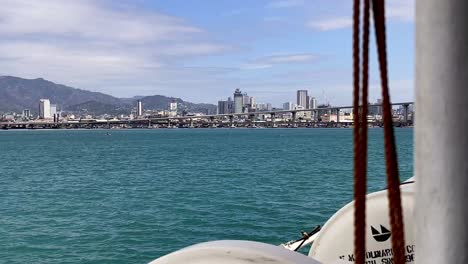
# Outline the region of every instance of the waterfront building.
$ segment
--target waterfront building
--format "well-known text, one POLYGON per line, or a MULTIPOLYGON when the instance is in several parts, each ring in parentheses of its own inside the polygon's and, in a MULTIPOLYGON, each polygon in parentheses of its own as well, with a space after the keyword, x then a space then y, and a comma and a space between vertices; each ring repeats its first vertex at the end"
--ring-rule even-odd
POLYGON ((169 111, 168 115, 169 117, 173 117, 177 116, 177 110, 178 106, 176 100, 174 100, 170 103, 169 104, 169 111))
POLYGON ((259 111, 265 111, 266 109, 266 104, 262 103, 257 103, 256 105, 256 109, 259 111))
POLYGON ((250 107, 255 109, 256 105, 255 104, 255 98, 251 96, 250 99, 250 107))
POLYGON ((283 103, 283 109, 286 110, 293 110, 295 106, 295 104, 291 102, 285 102, 287 103, 283 103))
POLYGON ((39 117, 42 119, 46 119, 51 118, 51 114, 50 101, 49 99, 40 99, 39 104, 39 117))
POLYGON ((243 98, 244 98, 242 93, 241 93, 240 89, 236 89, 234 93, 234 113, 242 113, 243 111, 243 98))
POLYGON ((260 111, 270 111, 272 110, 272 106, 271 103, 257 103, 256 105, 256 109, 260 111))
POLYGON ((248 93, 244 93, 243 96, 243 105, 244 107, 248 107, 248 106, 250 103, 250 97, 246 94, 248 93))
POLYGON ((50 104, 50 116, 52 117, 56 115, 57 113, 57 105, 55 104, 50 104))
POLYGON ((177 111, 177 103, 178 102, 174 101, 170 103, 169 106, 169 110, 172 111, 177 111))
POLYGON ((143 116, 143 107, 142 102, 143 101, 139 100, 137 102, 137 115, 139 116, 143 116))
POLYGON ((297 93, 297 105, 300 106, 301 106, 305 109, 307 108, 308 104, 307 100, 308 96, 308 91, 306 90, 298 90, 297 93))
POLYGON ((227 104, 228 109, 227 113, 234 113, 234 102, 231 97, 228 97, 227 104))
POLYGON ((217 114, 228 114, 229 112, 229 101, 218 101, 217 114))
MULTIPOLYGON (((305 116, 305 112, 301 111, 300 112, 296 112, 296 118, 304 118, 305 116)), ((301 110, 306 109, 303 106, 299 105, 295 105, 293 109, 296 110, 301 110)))
POLYGON ((31 116, 30 110, 28 109, 24 109, 22 115, 22 116, 26 118, 31 116))
POLYGON ((314 109, 318 108, 317 107, 317 101, 315 97, 311 97, 310 99, 309 108, 314 109))
POLYGON ((382 103, 382 99, 377 99, 377 104, 381 106, 377 106, 376 112, 378 112, 375 114, 379 115, 382 115, 382 105, 381 107, 382 103))

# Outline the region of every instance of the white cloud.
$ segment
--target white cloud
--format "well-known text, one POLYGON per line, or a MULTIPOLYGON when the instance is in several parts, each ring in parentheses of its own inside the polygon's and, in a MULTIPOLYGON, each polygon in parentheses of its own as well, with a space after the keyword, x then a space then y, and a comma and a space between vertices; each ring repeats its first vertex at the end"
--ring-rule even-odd
POLYGON ((188 25, 178 18, 167 16, 162 14, 145 12, 140 10, 126 11, 111 8, 97 1, 81 0, 73 1, 49 0, 39 1, 17 0, 4 0, 0 12, 0 33, 15 36, 20 35, 34 35, 45 34, 54 36, 79 38, 95 40, 142 42, 162 40, 169 40, 184 34, 201 32, 201 29, 188 25))
POLYGON ((400 21, 414 21, 415 9, 415 1, 413 0, 391 0, 390 2, 389 0, 386 9, 386 14, 389 19, 392 19, 400 21))
MULTIPOLYGON (((29 78, 43 77, 53 81, 87 89, 128 95, 135 93, 129 89, 136 87, 155 87, 156 80, 170 82, 187 74, 188 70, 180 68, 176 71, 177 61, 187 57, 214 55, 234 50, 231 46, 210 40, 208 34, 202 29, 192 25, 180 18, 129 6, 118 6, 113 2, 105 0, 98 1, 88 0, 65 1, 59 0, 3 0, 0 10, 0 63, 1 75, 12 75, 29 78)), ((191 71, 207 76, 206 72, 191 69, 191 71)))
MULTIPOLYGON (((285 76, 275 77, 274 72, 279 73, 279 65, 285 68, 291 64, 312 63, 321 58, 314 54, 291 50, 246 61, 240 66, 242 58, 235 58, 229 55, 218 59, 206 58, 207 56, 224 54, 239 50, 235 47, 211 39, 211 34, 203 28, 193 25, 187 20, 134 6, 116 6, 122 1, 100 0, 75 0, 71 1, 55 0, 2 0, 0 11, 0 74, 13 75, 28 78, 42 77, 52 81, 85 89, 101 91, 119 96, 146 95, 159 93, 196 101, 212 101, 232 93, 233 88, 240 87, 248 92, 264 89, 265 93, 276 94, 282 92, 281 96, 268 98, 268 94, 262 94, 263 101, 274 100, 283 101, 286 93, 294 97, 294 90, 306 87, 317 87, 317 83, 325 78, 321 75, 315 78, 298 76, 291 77, 289 70, 285 76), (265 71, 241 71, 244 69, 265 69, 265 71), (199 67, 183 67, 187 65, 199 65, 199 67), (197 56, 203 56, 203 60, 197 60, 197 56), (216 67, 216 63, 222 63, 222 67, 216 67), (214 67, 202 67, 208 63, 214 67)), ((274 43, 273 35, 239 22, 240 27, 236 28, 230 24, 216 25, 215 30, 229 35, 231 31, 249 31, 256 38, 224 38, 244 44, 242 51, 246 50, 254 57, 266 50, 255 50, 256 45, 264 39, 272 40, 270 48, 291 49, 282 42, 274 43)), ((267 10, 265 21, 284 21, 296 24, 283 8, 309 5, 309 1, 279 0, 270 2, 269 8, 278 8, 267 10)), ((394 0, 402 2, 394 7, 389 6, 387 10, 389 18, 407 21, 409 12, 404 7, 404 0, 394 0)), ((336 20, 334 24, 321 24, 323 30, 329 30, 337 25, 336 20)), ((344 13, 336 12, 332 15, 339 17, 344 13)), ((334 81, 339 74, 334 74, 330 79, 334 81)), ((304 17, 296 16, 303 23, 304 17)), ((130 0, 129 5, 137 5, 130 0)))
POLYGON ((241 68, 246 69, 263 69, 273 67, 273 65, 280 64, 306 63, 314 61, 318 58, 318 56, 310 53, 299 53, 295 54, 276 54, 262 57, 254 59, 254 60, 241 68))
MULTIPOLYGON (((386 17, 389 21, 410 22, 414 20, 414 0, 391 0, 386 2, 386 17)), ((352 26, 352 20, 351 15, 347 16, 339 16, 328 18, 308 21, 305 26, 318 30, 323 31, 336 30, 340 29, 349 28, 352 26)))
POLYGON ((302 0, 277 0, 269 3, 268 3, 267 7, 270 8, 288 8, 293 7, 300 6, 304 4, 304 1, 302 0))
POLYGON ((228 46, 210 43, 196 43, 192 44, 178 44, 162 48, 160 51, 166 55, 178 56, 197 55, 205 55, 221 53, 228 51, 233 50, 233 48, 228 46))
MULTIPOLYGON (((390 89, 391 101, 395 103, 400 102, 409 102, 414 101, 414 85, 412 79, 397 79, 395 80, 390 80, 389 83, 390 89)), ((332 105, 342 105, 340 106, 352 105, 352 87, 351 83, 347 84, 343 83, 341 84, 337 83, 337 84, 327 86, 326 93, 325 97, 329 100, 332 105)), ((376 102, 377 100, 382 98, 381 91, 381 87, 379 81, 369 82, 369 102, 376 102)))
POLYGON ((323 31, 333 30, 346 28, 351 27, 352 23, 352 19, 343 17, 341 18, 334 18, 317 21, 312 21, 307 23, 307 26, 318 30, 323 31))

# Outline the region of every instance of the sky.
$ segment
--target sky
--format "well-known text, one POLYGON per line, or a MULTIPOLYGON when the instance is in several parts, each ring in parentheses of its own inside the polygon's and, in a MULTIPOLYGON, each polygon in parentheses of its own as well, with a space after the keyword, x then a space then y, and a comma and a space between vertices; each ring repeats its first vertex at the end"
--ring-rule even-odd
MULTIPOLYGON (((228 98, 237 87, 255 98, 257 102, 271 102, 275 107, 289 101, 294 102, 296 90, 305 89, 321 103, 330 103, 334 105, 350 105, 352 101, 352 32, 351 28, 352 0, 344 0, 136 0, 132 1, 110 0, 2 0, 0 17, 0 75, 11 75, 26 78, 44 78, 54 82, 92 91, 97 91, 120 97, 157 94, 178 97, 188 101, 214 103, 228 98)), ((413 101, 414 57, 414 0, 386 0, 389 77, 392 102, 413 101)), ((375 49, 375 39, 371 36, 370 102, 376 101, 380 96, 377 59, 375 49)))

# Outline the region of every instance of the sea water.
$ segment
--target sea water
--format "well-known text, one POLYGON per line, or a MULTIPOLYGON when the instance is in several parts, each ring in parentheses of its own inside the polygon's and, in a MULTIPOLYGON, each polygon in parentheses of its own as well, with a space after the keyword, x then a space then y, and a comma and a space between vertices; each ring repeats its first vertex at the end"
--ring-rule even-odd
MULTIPOLYGON (((353 172, 352 129, 156 129, 152 130, 48 130, 0 131, 0 263, 145 263, 170 252, 199 242, 226 239, 252 240, 278 244, 300 237, 300 230, 310 231, 316 225, 322 225, 338 209, 352 200, 353 172)), ((369 129, 368 191, 375 191, 385 188, 385 169, 382 128, 369 129)), ((413 175, 413 130, 408 128, 395 128, 401 180, 405 180, 413 175)))

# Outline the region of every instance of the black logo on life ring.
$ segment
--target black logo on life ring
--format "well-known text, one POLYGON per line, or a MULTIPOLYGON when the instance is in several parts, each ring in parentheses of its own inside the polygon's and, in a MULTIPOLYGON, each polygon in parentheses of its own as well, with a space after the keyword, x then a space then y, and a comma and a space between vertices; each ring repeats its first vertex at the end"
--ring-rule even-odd
POLYGON ((391 235, 391 233, 388 229, 381 225, 380 226, 381 231, 380 232, 375 228, 372 225, 371 227, 372 235, 374 239, 378 242, 384 242, 388 240, 391 235))

